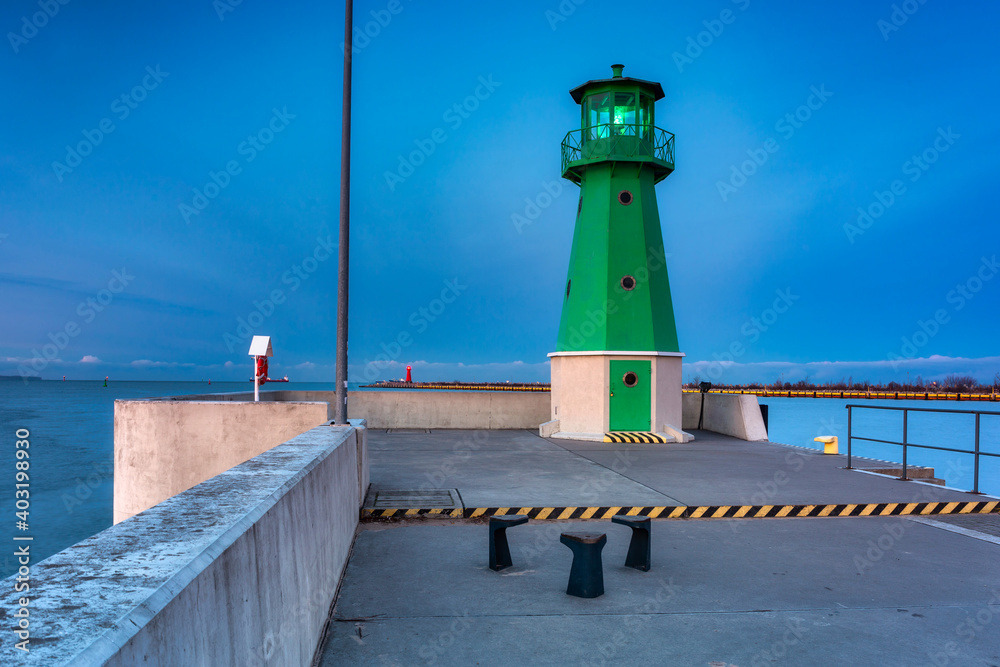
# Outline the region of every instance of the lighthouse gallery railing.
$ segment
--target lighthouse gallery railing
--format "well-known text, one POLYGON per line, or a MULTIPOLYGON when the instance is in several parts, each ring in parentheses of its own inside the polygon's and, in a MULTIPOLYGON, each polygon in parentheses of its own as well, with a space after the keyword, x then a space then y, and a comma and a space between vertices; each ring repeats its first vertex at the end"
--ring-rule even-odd
POLYGON ((564 173, 571 162, 610 159, 649 158, 668 164, 672 168, 674 161, 674 135, 662 129, 647 125, 610 123, 592 126, 568 132, 562 143, 562 152, 561 166, 564 173))

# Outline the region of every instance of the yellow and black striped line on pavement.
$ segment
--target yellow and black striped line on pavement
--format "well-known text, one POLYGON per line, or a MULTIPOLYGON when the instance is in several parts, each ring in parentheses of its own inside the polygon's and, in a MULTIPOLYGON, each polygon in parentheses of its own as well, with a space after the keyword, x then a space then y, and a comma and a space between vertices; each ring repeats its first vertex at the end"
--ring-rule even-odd
POLYGON ((651 432, 637 432, 619 431, 605 433, 603 442, 620 443, 666 444, 667 440, 658 434, 651 432))
POLYGON ((394 509, 362 509, 362 519, 410 518, 427 515, 469 519, 508 515, 526 515, 536 520, 607 519, 619 514, 664 519, 707 519, 885 516, 1000 513, 1000 501, 946 502, 797 505, 725 506, 663 506, 555 507, 525 507, 394 509))

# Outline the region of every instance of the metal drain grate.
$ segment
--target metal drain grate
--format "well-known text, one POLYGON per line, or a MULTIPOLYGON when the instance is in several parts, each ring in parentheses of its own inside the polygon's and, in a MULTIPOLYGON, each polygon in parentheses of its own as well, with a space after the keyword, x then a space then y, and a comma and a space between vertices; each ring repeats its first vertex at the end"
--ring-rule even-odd
POLYGON ((426 489, 424 490, 380 490, 372 492, 370 502, 365 504, 367 508, 380 509, 390 508, 397 509, 426 508, 449 508, 453 509, 462 508, 462 504, 457 489, 426 489))

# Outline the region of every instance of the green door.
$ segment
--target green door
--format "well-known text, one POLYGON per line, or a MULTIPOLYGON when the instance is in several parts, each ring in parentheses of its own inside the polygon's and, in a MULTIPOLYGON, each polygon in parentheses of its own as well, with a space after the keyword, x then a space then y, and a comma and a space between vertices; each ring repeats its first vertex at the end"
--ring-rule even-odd
POLYGON ((651 362, 647 360, 610 360, 610 400, 609 431, 651 431, 651 362))

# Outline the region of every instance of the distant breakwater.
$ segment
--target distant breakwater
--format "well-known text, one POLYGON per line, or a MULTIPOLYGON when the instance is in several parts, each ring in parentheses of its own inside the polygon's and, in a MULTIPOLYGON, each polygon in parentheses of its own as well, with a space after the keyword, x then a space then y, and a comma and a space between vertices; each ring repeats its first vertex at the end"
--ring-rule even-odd
POLYGON ((522 391, 551 392, 550 384, 536 383, 512 383, 508 382, 500 383, 463 383, 429 382, 381 381, 366 385, 362 388, 372 388, 385 389, 389 388, 410 389, 453 390, 486 391, 522 391))
MULTIPOLYGON (((748 394, 761 397, 816 398, 848 398, 894 400, 942 400, 965 401, 982 401, 995 402, 1000 401, 1000 395, 993 393, 973 393, 880 391, 830 390, 780 390, 758 389, 713 389, 708 393, 748 394)), ((699 393, 698 389, 684 389, 684 393, 699 393)))

